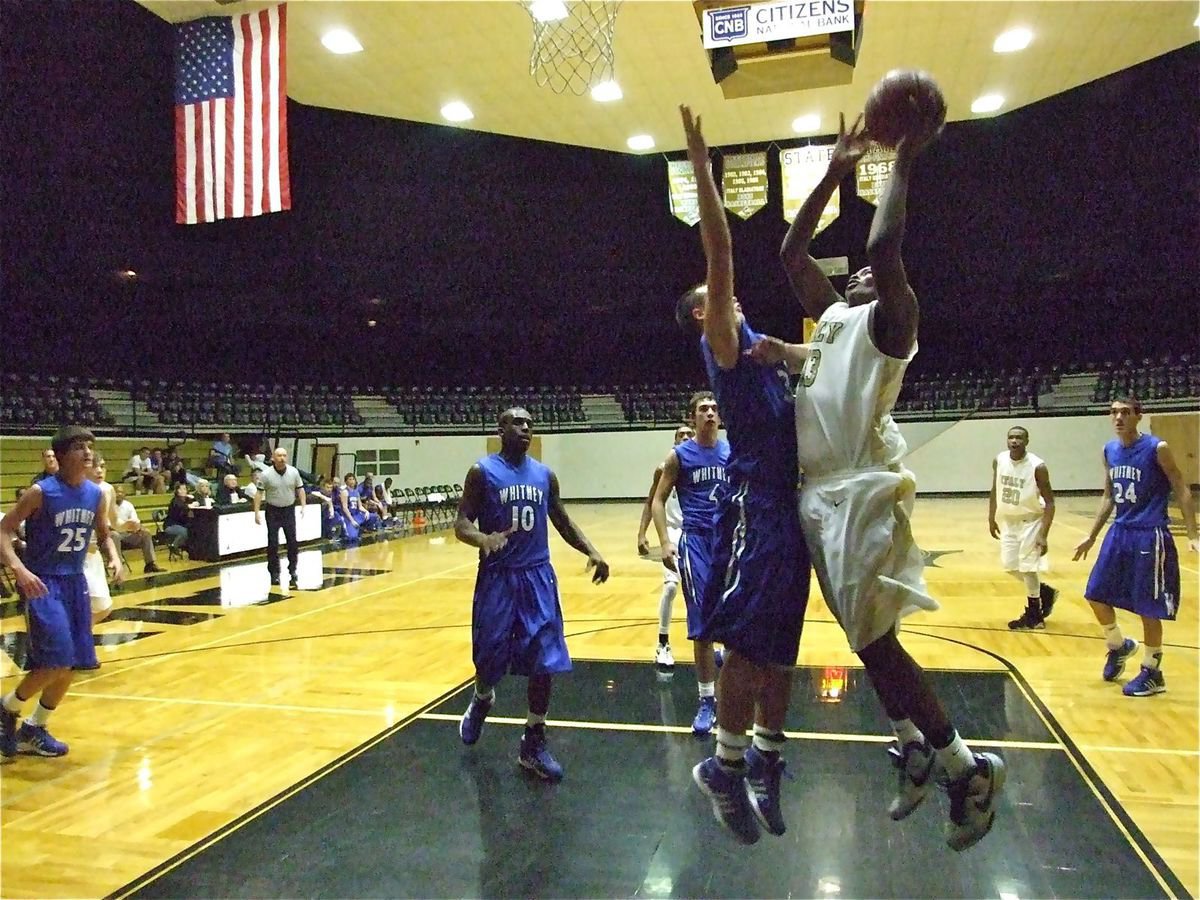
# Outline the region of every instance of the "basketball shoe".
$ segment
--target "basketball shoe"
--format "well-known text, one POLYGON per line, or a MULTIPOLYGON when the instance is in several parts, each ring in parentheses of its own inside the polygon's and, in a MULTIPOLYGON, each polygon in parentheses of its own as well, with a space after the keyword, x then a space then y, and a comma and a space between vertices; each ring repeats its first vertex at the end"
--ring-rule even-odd
POLYGON ((1105 664, 1102 671, 1103 681, 1114 681, 1120 676, 1124 669, 1128 658, 1136 652, 1139 646, 1138 642, 1131 638, 1126 638, 1120 647, 1108 650, 1105 664))
POLYGON ((895 743, 888 748, 888 753, 893 765, 896 769, 898 785, 896 794, 889 804, 888 811, 891 818, 897 821, 902 820, 920 805, 931 786, 937 756, 927 741, 920 743, 913 741, 901 748, 895 743))
POLYGON ((947 788, 951 803, 950 812, 950 821, 946 829, 947 844, 956 851, 962 851, 973 845, 989 832, 994 821, 996 800, 1005 780, 1005 765, 1002 759, 991 753, 974 754, 976 769, 948 783, 947 788))
POLYGON ((746 751, 746 778, 751 806, 761 825, 771 834, 781 837, 786 831, 786 824, 783 819, 781 808, 781 778, 786 774, 786 763, 777 752, 768 754, 752 746, 746 751))
POLYGON ((716 758, 711 757, 693 767, 693 778, 699 788, 710 800, 715 818, 742 844, 753 844, 759 840, 760 834, 758 823, 749 798, 744 770, 734 770, 721 765, 716 758))

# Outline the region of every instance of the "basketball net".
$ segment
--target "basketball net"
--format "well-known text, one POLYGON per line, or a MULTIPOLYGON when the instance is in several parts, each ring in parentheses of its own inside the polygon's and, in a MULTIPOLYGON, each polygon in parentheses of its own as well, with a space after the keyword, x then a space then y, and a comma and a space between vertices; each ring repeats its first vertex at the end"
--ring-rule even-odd
POLYGON ((597 2, 593 0, 522 0, 522 5, 533 19, 533 47, 530 58, 530 73, 540 87, 547 87, 559 94, 569 92, 580 96, 596 85, 613 79, 614 66, 613 38, 616 14, 621 2, 597 2))

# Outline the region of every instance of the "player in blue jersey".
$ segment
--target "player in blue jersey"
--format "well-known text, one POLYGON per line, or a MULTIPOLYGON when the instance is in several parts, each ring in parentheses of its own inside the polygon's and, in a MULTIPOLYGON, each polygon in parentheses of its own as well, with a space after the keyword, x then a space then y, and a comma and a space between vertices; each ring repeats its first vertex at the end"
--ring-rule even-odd
POLYGON ((111 576, 120 581, 121 559, 110 535, 107 502, 100 488, 87 477, 92 465, 92 433, 73 425, 58 432, 52 444, 59 471, 28 488, 15 508, 0 519, 0 561, 12 568, 25 611, 29 644, 27 674, 14 690, 0 698, 0 753, 9 758, 19 752, 55 757, 66 755, 69 746, 51 736, 45 725, 65 696, 76 669, 93 669, 98 666, 92 636, 92 615, 84 567, 91 534, 95 529, 111 576), (12 543, 22 521, 26 524, 26 546, 22 559, 16 556, 12 543), (19 718, 25 702, 40 694, 36 710, 22 723, 19 718))
POLYGON ((699 693, 699 706, 693 721, 693 732, 699 735, 710 734, 716 720, 715 684, 717 669, 712 641, 704 637, 703 604, 712 571, 712 549, 718 497, 728 485, 726 467, 730 454, 729 442, 719 437, 720 420, 714 395, 709 390, 694 393, 689 402, 689 411, 695 431, 694 437, 677 445, 665 460, 652 503, 652 515, 659 538, 664 565, 680 574, 687 613, 688 638, 692 641, 699 693), (672 490, 676 493, 682 515, 681 533, 677 545, 670 535, 667 518, 667 506, 672 490))
POLYGON ((1114 399, 1109 409, 1116 437, 1104 446, 1105 487, 1103 499, 1088 536, 1075 548, 1073 559, 1085 558, 1115 507, 1116 518, 1106 535, 1084 593, 1104 633, 1108 650, 1102 676, 1105 681, 1115 681, 1137 649, 1137 641, 1123 637, 1113 608, 1124 609, 1141 617, 1145 654, 1139 674, 1123 686, 1125 696, 1149 696, 1166 691, 1162 670, 1163 620, 1175 620, 1180 602, 1180 576, 1178 554, 1168 528, 1167 502, 1172 490, 1180 507, 1191 552, 1200 549, 1192 495, 1167 443, 1151 434, 1138 432, 1143 407, 1134 396, 1114 399))
MULTIPOLYGON (((677 571, 669 568, 663 563, 662 568, 663 585, 659 603, 659 635, 654 657, 656 669, 663 677, 668 677, 673 673, 674 661, 669 641, 669 637, 673 600, 678 589, 679 575, 677 571)), ((661 463, 655 469, 650 489, 644 504, 637 535, 637 549, 639 556, 644 557, 650 553, 646 536, 647 530, 653 518, 652 507, 658 484, 664 467, 661 463)), ((667 533, 673 543, 677 541, 682 529, 682 517, 677 494, 672 493, 665 505, 667 533)), ((691 424, 677 426, 674 437, 674 446, 695 436, 695 430, 691 424)))
POLYGON ((473 655, 475 682, 473 697, 460 722, 460 737, 466 745, 477 743, 485 719, 494 702, 494 688, 506 673, 527 676, 528 716, 518 755, 519 764, 545 780, 560 781, 564 770, 548 750, 545 725, 554 674, 571 671, 556 576, 551 565, 547 525, 551 523, 566 542, 587 557, 596 585, 608 580, 609 566, 568 515, 561 501, 557 477, 548 467, 527 455, 532 437, 532 419, 524 407, 505 409, 499 418, 500 452, 481 459, 466 474, 455 527, 457 539, 479 549, 479 565, 472 612, 473 655))
POLYGON ((712 175, 698 117, 680 107, 689 154, 697 180, 701 232, 707 263, 706 283, 685 293, 677 303, 676 319, 685 330, 701 332, 701 349, 731 448, 726 469, 730 485, 719 494, 713 548, 712 572, 706 596, 703 638, 725 644, 725 662, 719 677, 716 755, 695 767, 692 777, 711 800, 715 817, 743 843, 754 843, 760 836, 759 823, 774 835, 786 830, 780 807, 780 781, 785 765, 780 754, 785 741, 783 730, 809 590, 810 569, 796 504, 797 463, 792 396, 785 368, 757 365, 745 355, 760 336, 749 327, 735 298, 731 239, 726 217, 712 175))

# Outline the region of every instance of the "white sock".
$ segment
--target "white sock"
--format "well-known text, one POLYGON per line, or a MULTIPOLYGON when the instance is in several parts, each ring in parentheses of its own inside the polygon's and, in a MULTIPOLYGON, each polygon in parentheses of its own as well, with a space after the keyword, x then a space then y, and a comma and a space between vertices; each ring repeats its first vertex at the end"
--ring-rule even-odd
POLYGON ((1102 626, 1104 633, 1106 644, 1109 650, 1113 650, 1120 649, 1124 643, 1124 639, 1119 626, 1115 621, 1111 624, 1102 626))
POLYGON ((700 698, 711 697, 715 697, 715 682, 698 682, 699 694, 700 698))
POLYGON ((659 630, 660 634, 669 634, 673 601, 678 589, 678 584, 675 582, 664 582, 660 599, 659 608, 660 626, 659 630))
POLYGON ((1143 665, 1153 669, 1161 669, 1162 661, 1162 647, 1152 647, 1145 645, 1145 652, 1143 665))
POLYGON ((544 714, 540 715, 529 711, 527 717, 527 727, 532 727, 538 725, 544 725, 546 721, 546 717, 544 714))
POLYGON ((1024 572, 1009 570, 1009 574, 1024 584, 1026 589, 1026 595, 1028 598, 1035 599, 1040 597, 1040 575, 1036 572, 1024 572))
POLYGON ((974 772, 976 768, 976 764, 973 754, 958 734, 954 732, 953 738, 947 747, 935 749, 938 762, 947 773, 951 780, 956 780, 967 774, 974 772))
POLYGON ((45 707, 40 701, 27 721, 34 726, 46 726, 49 717, 54 711, 54 709, 45 707))
POLYGON ((474 696, 479 700, 490 703, 494 701, 495 697, 495 692, 494 688, 490 689, 485 693, 481 693, 477 685, 474 691, 474 696))
POLYGON ((784 746, 786 739, 782 732, 776 732, 756 723, 753 729, 753 746, 758 750, 765 753, 780 753, 784 746))
POLYGON ((717 735, 716 757, 721 764, 726 766, 739 767, 744 764, 744 754, 750 743, 750 739, 744 733, 734 733, 718 726, 717 735))
POLYGON ((19 714, 23 705, 22 701, 17 698, 15 690, 6 693, 0 701, 6 711, 19 714))
POLYGON ((911 743, 924 744, 925 740, 924 735, 911 719, 906 718, 901 720, 891 720, 891 725, 899 743, 902 748, 911 743))

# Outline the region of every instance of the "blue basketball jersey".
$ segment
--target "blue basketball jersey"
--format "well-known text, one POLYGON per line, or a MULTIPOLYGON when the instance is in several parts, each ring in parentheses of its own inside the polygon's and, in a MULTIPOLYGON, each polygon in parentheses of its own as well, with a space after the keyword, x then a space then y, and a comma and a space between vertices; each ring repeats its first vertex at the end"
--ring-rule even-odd
POLYGON ((37 484, 43 494, 41 509, 26 521, 26 548, 24 562, 28 569, 38 575, 62 575, 81 574, 102 496, 99 486, 86 478, 78 487, 72 487, 56 475, 42 479, 37 484))
POLYGON ((347 506, 352 514, 361 511, 361 496, 357 486, 353 489, 343 483, 341 490, 346 493, 347 506))
POLYGON ((1168 525, 1167 506, 1171 486, 1157 460, 1156 452, 1160 439, 1148 433, 1141 435, 1127 448, 1117 439, 1109 441, 1104 447, 1104 455, 1112 485, 1112 499, 1116 507, 1115 523, 1137 527, 1158 527, 1168 525))
POLYGON ((511 529, 507 544, 500 551, 481 557, 480 568, 524 568, 549 562, 548 532, 547 528, 551 470, 528 455, 519 466, 514 467, 498 453, 482 458, 478 463, 486 483, 483 506, 478 515, 478 526, 483 533, 502 532, 511 529))
POLYGON ((683 531, 690 532, 712 528, 717 505, 719 488, 727 483, 726 466, 730 456, 730 444, 724 439, 718 439, 714 447, 703 447, 692 438, 673 448, 679 463, 679 471, 675 484, 683 519, 683 531))
POLYGON ((734 368, 726 370, 718 367, 706 338, 701 338, 701 347, 710 383, 717 399, 720 415, 728 434, 731 451, 727 469, 730 481, 750 484, 763 491, 775 492, 794 491, 798 481, 798 471, 793 398, 786 369, 782 364, 774 367, 760 365, 741 355, 760 337, 744 320, 740 323, 738 361, 734 368))

